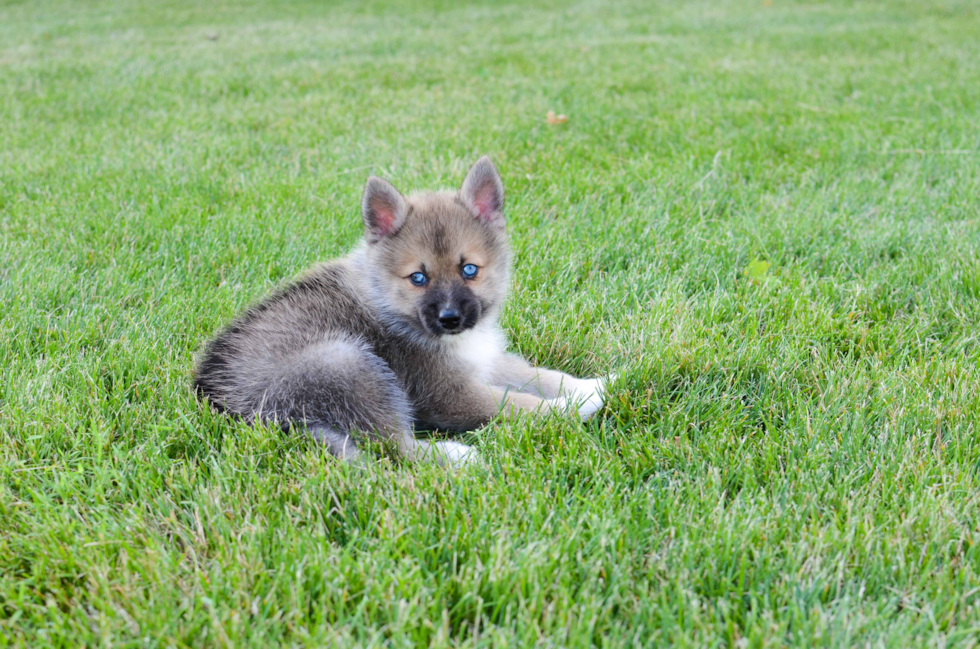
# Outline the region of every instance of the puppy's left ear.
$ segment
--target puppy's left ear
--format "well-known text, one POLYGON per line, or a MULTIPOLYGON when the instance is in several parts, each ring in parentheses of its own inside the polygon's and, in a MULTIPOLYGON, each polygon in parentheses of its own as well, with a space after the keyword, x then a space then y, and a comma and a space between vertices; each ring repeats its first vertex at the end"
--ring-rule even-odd
POLYGON ((504 203, 504 191, 501 179, 495 167, 488 156, 482 156, 473 166, 468 173, 461 187, 460 196, 467 207, 478 220, 487 224, 499 227, 504 227, 503 207, 504 203))
POLYGON ((395 187, 379 177, 371 176, 366 183, 362 200, 362 216, 365 227, 365 235, 368 242, 374 244, 386 237, 394 235, 404 224, 408 210, 408 206, 405 200, 395 187))

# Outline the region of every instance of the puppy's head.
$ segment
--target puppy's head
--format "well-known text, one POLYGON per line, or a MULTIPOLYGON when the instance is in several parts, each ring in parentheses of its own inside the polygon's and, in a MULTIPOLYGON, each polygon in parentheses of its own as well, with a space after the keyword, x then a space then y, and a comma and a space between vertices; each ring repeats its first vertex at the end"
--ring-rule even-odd
POLYGON ((437 337, 456 335, 474 327, 485 318, 495 318, 506 295, 510 262, 503 213, 503 184, 489 157, 481 157, 470 170, 458 192, 419 193, 404 197, 388 182, 376 177, 369 178, 364 191, 362 210, 372 283, 386 313, 423 335, 437 337))

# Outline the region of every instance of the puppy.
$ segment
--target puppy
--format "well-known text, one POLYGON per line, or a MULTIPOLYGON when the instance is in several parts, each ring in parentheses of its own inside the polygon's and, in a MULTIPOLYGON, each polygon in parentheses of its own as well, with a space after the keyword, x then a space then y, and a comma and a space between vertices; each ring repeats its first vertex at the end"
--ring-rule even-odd
POLYGON ((319 265, 244 313, 206 346, 194 375, 195 391, 217 408, 251 421, 260 420, 305 429, 338 457, 361 460, 364 442, 381 442, 411 462, 428 457, 445 464, 460 464, 474 458, 467 446, 452 442, 431 443, 414 438, 414 429, 465 431, 480 427, 499 414, 573 412, 585 420, 602 407, 606 379, 580 379, 552 370, 535 367, 509 352, 497 320, 508 291, 510 256, 503 213, 504 193, 500 176, 487 156, 473 165, 458 192, 419 193, 405 197, 384 179, 369 177, 363 195, 364 241, 349 257, 319 265))

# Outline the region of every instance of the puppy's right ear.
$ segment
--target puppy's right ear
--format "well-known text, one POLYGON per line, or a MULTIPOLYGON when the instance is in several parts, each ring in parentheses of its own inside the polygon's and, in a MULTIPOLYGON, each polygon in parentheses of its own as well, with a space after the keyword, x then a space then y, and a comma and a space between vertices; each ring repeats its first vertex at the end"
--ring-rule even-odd
POLYGON ((365 236, 368 242, 373 244, 388 236, 395 234, 403 226, 408 210, 408 205, 403 197, 393 185, 378 177, 370 176, 365 186, 362 202, 362 215, 366 230, 365 236))
POLYGON ((476 218, 484 223, 500 227, 504 226, 503 208, 504 204, 504 188, 498 172, 488 156, 482 156, 469 171, 460 190, 460 196, 467 207, 476 218))

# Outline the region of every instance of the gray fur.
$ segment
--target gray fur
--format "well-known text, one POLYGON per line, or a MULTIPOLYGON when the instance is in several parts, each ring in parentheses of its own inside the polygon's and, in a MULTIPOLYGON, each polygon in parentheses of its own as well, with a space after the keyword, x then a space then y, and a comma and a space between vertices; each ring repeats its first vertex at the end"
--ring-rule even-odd
POLYGON ((549 370, 533 368, 521 358, 504 353, 498 318, 507 291, 510 255, 503 223, 503 185, 489 158, 481 158, 468 174, 461 193, 427 193, 403 197, 392 185, 378 178, 369 178, 362 203, 366 242, 347 257, 318 266, 244 313, 207 345, 198 364, 194 383, 198 394, 214 406, 246 420, 262 420, 305 429, 339 457, 358 459, 358 446, 367 440, 386 443, 407 459, 419 459, 434 448, 414 439, 413 428, 468 431, 484 424, 503 410, 508 416, 519 410, 541 412, 566 406, 565 394, 589 397, 587 382, 549 370), (441 331, 440 314, 456 308, 463 318, 462 333, 441 331), (423 287, 412 285, 407 277, 424 269, 429 284, 423 287), (480 273, 472 280, 461 276, 464 263, 477 265, 480 273))

